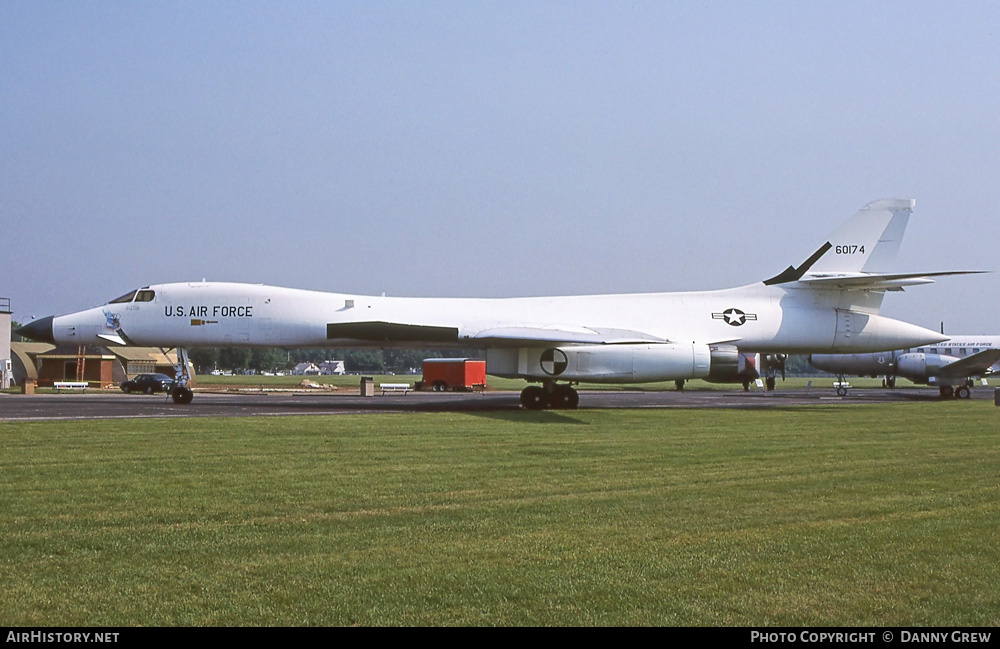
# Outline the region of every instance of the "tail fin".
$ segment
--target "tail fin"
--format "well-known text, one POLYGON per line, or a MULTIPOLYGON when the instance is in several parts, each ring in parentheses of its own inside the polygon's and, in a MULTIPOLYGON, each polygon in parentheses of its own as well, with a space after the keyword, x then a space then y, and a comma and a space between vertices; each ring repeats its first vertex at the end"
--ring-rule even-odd
POLYGON ((801 280, 807 272, 813 275, 870 273, 883 273, 889 270, 895 259, 910 215, 915 204, 914 199, 881 199, 865 206, 839 227, 819 249, 798 267, 790 266, 780 274, 765 281, 766 286, 801 280))
POLYGON ((832 234, 829 241, 833 248, 809 270, 813 273, 852 272, 882 273, 891 271, 897 255, 909 217, 915 204, 914 199, 883 199, 870 203, 860 210, 832 234))

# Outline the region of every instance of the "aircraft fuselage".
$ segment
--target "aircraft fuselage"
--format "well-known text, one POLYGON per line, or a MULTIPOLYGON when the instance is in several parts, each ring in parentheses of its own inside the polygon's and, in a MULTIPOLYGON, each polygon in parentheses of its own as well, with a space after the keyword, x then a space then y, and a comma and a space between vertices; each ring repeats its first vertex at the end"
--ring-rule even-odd
POLYGON ((138 291, 140 299, 110 304, 52 319, 52 336, 58 344, 105 344, 118 332, 130 343, 147 346, 174 347, 244 346, 249 347, 510 347, 539 345, 514 339, 495 340, 487 332, 515 328, 565 330, 562 323, 577 323, 581 331, 616 330, 649 334, 651 343, 665 341, 704 344, 732 344, 746 352, 861 352, 915 346, 944 339, 933 331, 866 312, 866 305, 853 303, 857 293, 835 290, 813 291, 756 284, 734 289, 700 292, 488 299, 384 297, 329 293, 261 285, 207 282, 154 285, 138 291))

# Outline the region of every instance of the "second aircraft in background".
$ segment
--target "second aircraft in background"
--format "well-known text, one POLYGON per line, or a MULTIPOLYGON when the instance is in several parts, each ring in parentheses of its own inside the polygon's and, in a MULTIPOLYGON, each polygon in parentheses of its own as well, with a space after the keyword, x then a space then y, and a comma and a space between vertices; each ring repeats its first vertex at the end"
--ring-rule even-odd
MULTIPOLYGON (((937 386, 942 397, 969 398, 974 379, 1000 372, 1000 335, 956 335, 949 340, 919 347, 885 352, 854 354, 813 354, 809 356, 809 363, 817 369, 839 375, 842 385, 844 376, 883 376, 887 387, 894 387, 896 378, 901 377, 918 384, 937 386)), ((847 388, 840 384, 838 394, 846 394, 847 388)))

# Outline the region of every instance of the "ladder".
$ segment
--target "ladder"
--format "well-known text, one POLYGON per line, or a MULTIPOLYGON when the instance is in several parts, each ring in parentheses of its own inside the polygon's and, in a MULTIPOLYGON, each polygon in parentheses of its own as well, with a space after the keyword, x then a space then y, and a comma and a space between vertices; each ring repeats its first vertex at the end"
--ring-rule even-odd
POLYGON ((81 344, 78 348, 76 374, 76 381, 84 381, 85 372, 86 346, 81 344))

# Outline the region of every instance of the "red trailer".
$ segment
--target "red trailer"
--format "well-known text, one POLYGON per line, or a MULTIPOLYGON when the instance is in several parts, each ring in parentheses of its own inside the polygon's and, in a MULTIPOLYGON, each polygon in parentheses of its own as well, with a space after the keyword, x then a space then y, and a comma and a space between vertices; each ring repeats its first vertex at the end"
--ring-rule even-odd
POLYGON ((424 360, 422 368, 423 376, 418 389, 432 389, 436 391, 454 390, 459 391, 469 391, 475 389, 484 389, 486 382, 486 362, 483 360, 463 358, 433 358, 424 360))

